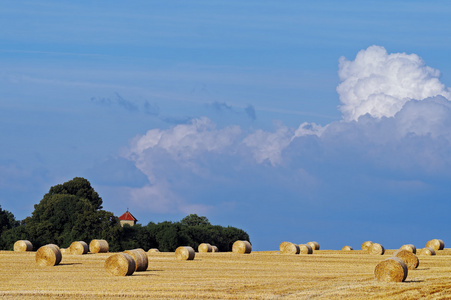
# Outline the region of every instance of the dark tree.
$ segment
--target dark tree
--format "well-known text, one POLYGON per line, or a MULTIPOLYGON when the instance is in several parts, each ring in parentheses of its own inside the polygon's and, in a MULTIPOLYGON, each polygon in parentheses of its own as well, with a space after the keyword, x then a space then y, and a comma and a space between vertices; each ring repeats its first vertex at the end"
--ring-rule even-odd
POLYGON ((24 220, 25 231, 29 234, 29 238, 36 247, 49 243, 54 243, 62 247, 68 247, 72 241, 83 240, 88 243, 93 239, 106 239, 114 247, 121 248, 114 244, 117 243, 121 233, 121 229, 117 218, 111 213, 100 209, 103 201, 91 186, 88 180, 77 177, 67 182, 51 187, 49 191, 38 204, 36 204, 32 216, 24 220))
MULTIPOLYGON (((234 227, 224 227, 217 225, 212 225, 204 215, 200 217, 194 214, 192 214, 182 219, 180 222, 170 222, 166 221, 158 224, 150 223, 144 228, 148 235, 142 236, 141 245, 146 238, 149 242, 147 245, 155 245, 148 248, 156 247, 161 251, 173 251, 180 246, 190 246, 197 250, 200 243, 209 243, 218 247, 220 251, 231 251, 233 243, 237 240, 249 240, 249 235, 242 230, 234 227)), ((134 227, 129 227, 132 232, 134 227)))
POLYGON ((19 222, 17 221, 12 213, 6 210, 3 210, 0 205, 0 237, 2 233, 2 232, 13 228, 18 226, 19 224, 19 222))
POLYGON ((75 177, 75 178, 69 181, 62 184, 59 184, 50 188, 49 193, 43 197, 56 194, 67 194, 76 196, 80 198, 84 198, 90 202, 95 210, 102 208, 102 200, 92 187, 89 181, 83 178, 79 177, 75 177))
POLYGON ((0 249, 12 249, 12 247, 10 247, 10 242, 14 237, 15 236, 11 233, 19 226, 20 222, 17 221, 12 213, 6 210, 3 210, 0 205, 0 249))
POLYGON ((190 214, 181 220, 180 222, 182 225, 191 226, 207 226, 211 225, 207 217, 203 216, 199 216, 196 214, 190 214))

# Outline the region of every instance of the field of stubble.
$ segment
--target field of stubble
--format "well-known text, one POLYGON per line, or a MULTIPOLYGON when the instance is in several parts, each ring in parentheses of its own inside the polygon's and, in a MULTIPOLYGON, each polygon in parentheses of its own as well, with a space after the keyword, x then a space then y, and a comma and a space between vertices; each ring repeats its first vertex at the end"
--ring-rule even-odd
POLYGON ((440 250, 436 256, 419 256, 420 264, 416 270, 410 270, 404 283, 382 283, 375 280, 373 272, 377 263, 391 256, 392 250, 387 250, 384 255, 372 255, 357 251, 347 252, 327 250, 320 250, 311 255, 281 255, 277 251, 261 252, 253 252, 249 254, 219 253, 196 253, 194 261, 176 261, 174 253, 156 253, 148 254, 149 264, 147 271, 135 272, 132 276, 116 277, 108 274, 104 268, 104 262, 110 254, 94 254, 78 255, 64 254, 60 265, 51 267, 38 267, 35 263, 35 252, 24 252, 0 251, 0 298, 5 299, 61 299, 140 298, 163 299, 346 299, 451 299, 451 249, 440 250))

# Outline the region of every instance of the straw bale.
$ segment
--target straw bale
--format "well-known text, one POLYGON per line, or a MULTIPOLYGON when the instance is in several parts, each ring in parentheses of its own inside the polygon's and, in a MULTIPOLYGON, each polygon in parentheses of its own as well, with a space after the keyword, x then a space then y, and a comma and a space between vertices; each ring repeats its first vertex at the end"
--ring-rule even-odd
POLYGON ((77 255, 82 255, 88 253, 88 246, 86 242, 82 241, 76 241, 72 243, 71 244, 69 248, 69 253, 77 255))
POLYGON ((181 260, 193 260, 195 256, 195 252, 193 248, 189 246, 181 246, 177 248, 175 252, 176 259, 181 260))
POLYGON ((340 250, 345 251, 351 251, 354 249, 350 246, 347 245, 345 246, 340 250))
POLYGON ((27 240, 19 240, 14 243, 14 251, 20 252, 31 251, 33 250, 33 246, 31 242, 27 240))
POLYGON ((372 241, 366 241, 362 243, 361 248, 363 251, 368 251, 368 250, 372 243, 372 241))
POLYGON ((89 251, 92 253, 105 253, 109 251, 109 246, 107 241, 102 239, 95 239, 91 241, 89 245, 89 251))
POLYGON ((298 254, 300 253, 300 249, 299 246, 293 243, 284 241, 284 242, 281 243, 279 247, 281 255, 282 254, 298 254))
POLYGON ((251 244, 247 241, 238 240, 234 242, 232 246, 232 252, 234 253, 243 254, 247 254, 251 253, 252 249, 252 248, 251 244))
POLYGON ((298 246, 300 250, 299 254, 312 254, 313 252, 313 250, 311 246, 307 244, 299 244, 298 246))
POLYGON ((428 247, 434 249, 436 251, 445 249, 444 248, 444 242, 442 240, 438 239, 435 239, 431 240, 426 243, 426 247, 428 247))
POLYGON ((402 249, 398 249, 400 250, 395 251, 392 256, 395 257, 397 257, 403 260, 409 270, 413 270, 417 268, 419 264, 419 260, 418 258, 415 254, 408 250, 402 249))
POLYGON ((313 251, 321 249, 320 248, 319 243, 318 243, 315 241, 310 241, 312 242, 308 242, 307 245, 311 246, 311 247, 313 251))
POLYGON ((403 250, 407 250, 413 253, 414 254, 416 254, 417 251, 415 246, 412 244, 406 244, 400 247, 402 248, 399 249, 403 250))
POLYGON ((124 253, 117 253, 110 256, 105 260, 104 267, 108 273, 112 275, 119 276, 128 276, 133 274, 136 268, 135 261, 131 255, 124 253))
POLYGON ((406 278, 408 274, 408 269, 403 260, 397 257, 391 257, 378 263, 375 268, 374 272, 375 276, 378 281, 389 282, 403 282, 406 278))
POLYGON ((419 250, 418 254, 421 255, 427 255, 431 256, 436 255, 436 253, 434 249, 429 247, 425 247, 425 248, 419 250))
POLYGON ((201 253, 212 252, 212 246, 208 243, 201 243, 198 247, 198 252, 201 253))
POLYGON ((212 246, 212 252, 219 252, 219 250, 217 246, 212 246))
POLYGON ((134 259, 135 263, 135 271, 146 271, 148 267, 148 258, 146 253, 143 249, 139 248, 137 249, 130 250, 126 250, 123 252, 129 255, 134 259))
POLYGON ((60 250, 59 246, 55 244, 48 244, 44 246, 47 246, 52 247, 58 250, 60 250))
POLYGON ((58 246, 53 244, 47 244, 47 245, 40 247, 37 251, 35 256, 35 260, 38 266, 53 266, 57 265, 61 262, 62 256, 61 252, 58 246))
POLYGON ((381 244, 377 243, 372 243, 370 247, 368 248, 368 252, 369 254, 378 255, 383 255, 385 251, 384 247, 381 244))
POLYGON ((160 252, 159 249, 155 248, 152 248, 148 250, 149 255, 151 253, 159 253, 160 252))

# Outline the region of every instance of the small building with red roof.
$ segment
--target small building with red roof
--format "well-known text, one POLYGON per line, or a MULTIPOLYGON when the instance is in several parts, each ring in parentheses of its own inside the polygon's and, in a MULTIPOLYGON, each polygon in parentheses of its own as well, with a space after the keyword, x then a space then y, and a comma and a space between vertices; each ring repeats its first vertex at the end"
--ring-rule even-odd
POLYGON ((120 224, 123 228, 124 224, 127 224, 131 226, 134 226, 138 220, 127 210, 126 212, 119 217, 120 223, 120 224))

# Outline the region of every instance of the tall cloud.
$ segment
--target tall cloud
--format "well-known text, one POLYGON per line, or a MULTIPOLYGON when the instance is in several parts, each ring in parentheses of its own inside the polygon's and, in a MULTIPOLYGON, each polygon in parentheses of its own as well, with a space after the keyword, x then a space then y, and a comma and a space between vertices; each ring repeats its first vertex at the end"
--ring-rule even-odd
POLYGON ((423 60, 415 54, 396 53, 388 54, 384 47, 372 46, 365 50, 361 50, 357 55, 354 61, 350 61, 343 57, 339 58, 339 77, 341 81, 337 89, 342 104, 340 108, 345 121, 356 120, 361 116, 367 114, 377 118, 394 116, 403 106, 406 102, 412 99, 421 100, 440 95, 451 100, 451 92, 439 80, 440 72, 430 67, 426 66, 423 60))

